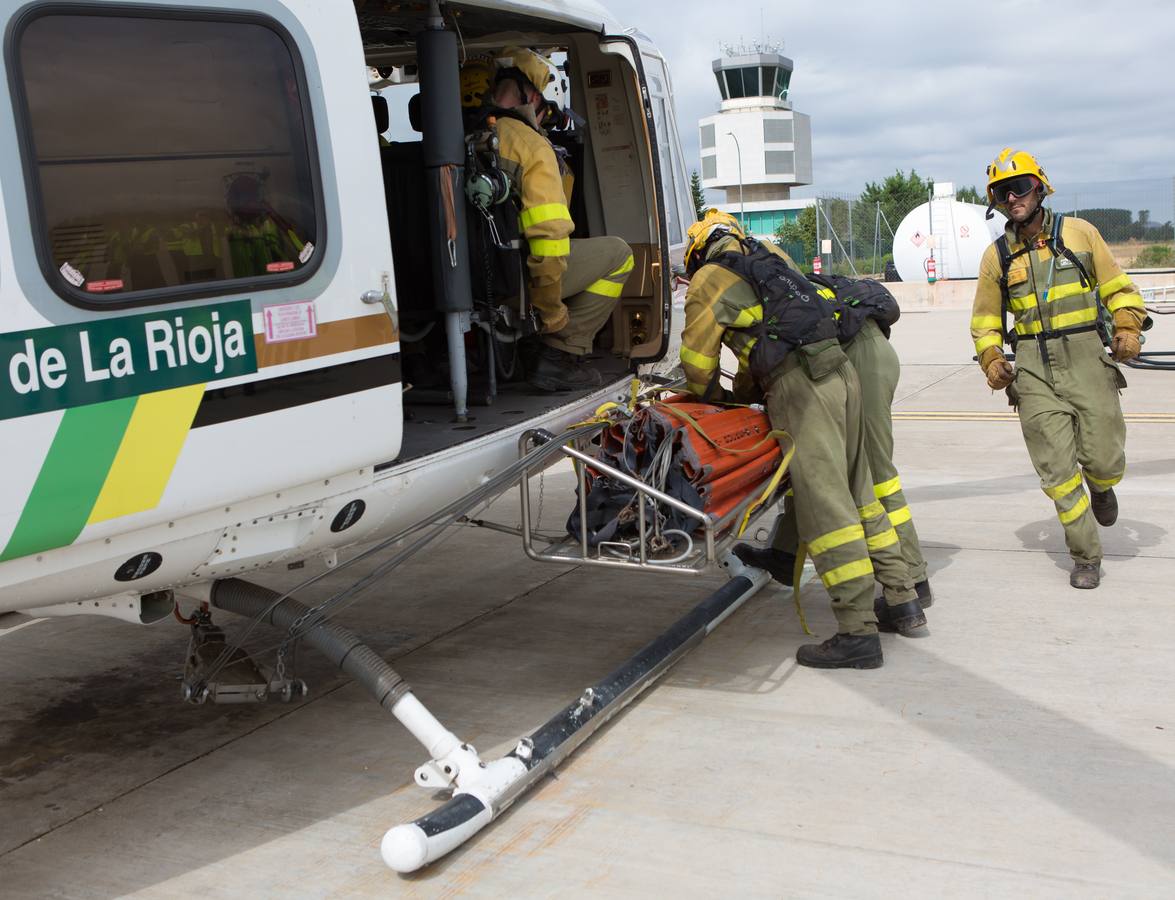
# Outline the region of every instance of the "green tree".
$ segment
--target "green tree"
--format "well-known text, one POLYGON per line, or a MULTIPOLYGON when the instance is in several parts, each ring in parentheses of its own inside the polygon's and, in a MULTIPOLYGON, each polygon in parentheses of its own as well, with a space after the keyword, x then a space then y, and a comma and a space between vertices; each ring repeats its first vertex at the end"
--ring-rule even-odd
POLYGON ((786 252, 794 257, 798 247, 800 258, 794 260, 798 265, 803 266, 816 255, 816 210, 814 205, 803 208, 794 221, 787 221, 780 225, 776 232, 776 239, 786 252))
POLYGON ((956 200, 960 202, 986 205, 986 197, 980 194, 975 186, 968 186, 960 188, 956 192, 956 200))
POLYGON ((708 206, 699 174, 696 170, 691 172, 690 184, 691 192, 697 220, 701 220, 708 206))
POLYGON ((922 203, 927 202, 933 189, 933 181, 923 180, 912 168, 908 176, 900 169, 879 184, 868 182, 861 196, 861 202, 871 209, 878 203, 891 227, 896 230, 900 222, 910 210, 922 203))

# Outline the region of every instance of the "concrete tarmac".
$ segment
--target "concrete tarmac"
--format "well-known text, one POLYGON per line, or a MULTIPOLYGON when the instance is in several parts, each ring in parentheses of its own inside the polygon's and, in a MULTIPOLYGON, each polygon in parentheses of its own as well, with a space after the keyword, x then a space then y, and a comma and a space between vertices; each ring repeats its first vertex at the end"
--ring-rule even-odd
MULTIPOLYGON (((411 774, 427 755, 400 726, 308 649, 299 654, 296 671, 312 685, 306 702, 190 707, 177 698, 188 632, 172 621, 144 628, 98 619, 0 620, 0 892, 3 898, 516 896, 989 897, 1175 897, 1175 537, 1175 374, 1127 370, 1128 464, 1118 525, 1104 530, 1104 577, 1097 591, 1072 590, 1061 528, 1033 473, 1016 421, 971 360, 967 310, 909 311, 893 332, 905 368, 896 408, 897 463, 933 573, 930 637, 914 640, 884 634, 885 667, 874 671, 816 671, 795 666, 794 650, 805 641, 788 592, 766 588, 528 796, 464 848, 412 877, 386 870, 377 851, 385 829, 431 810, 440 800, 414 785, 411 774)), ((403 674, 426 704, 454 731, 490 756, 548 718, 722 582, 722 576, 691 580, 529 564, 511 536, 461 526, 341 616, 403 674)), ((545 476, 543 526, 560 529, 572 504, 572 479, 565 469, 545 476)), ((802 592, 807 619, 819 639, 836 629, 818 582, 802 592)), ((274 587, 292 586, 314 571, 309 567, 256 578, 274 587)), ((519 517, 512 494, 497 502, 488 515, 511 526, 519 517)), ((1175 327, 1160 321, 1150 347, 1175 350, 1175 327)), ((343 586, 352 573, 331 572, 304 602, 343 586)), ((253 642, 272 651, 272 632, 253 642)))

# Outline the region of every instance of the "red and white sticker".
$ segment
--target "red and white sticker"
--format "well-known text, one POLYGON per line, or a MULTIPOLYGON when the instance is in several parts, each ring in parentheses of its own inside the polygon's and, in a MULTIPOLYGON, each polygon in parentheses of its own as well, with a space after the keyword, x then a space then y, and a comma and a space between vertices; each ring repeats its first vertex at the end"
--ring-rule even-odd
POLYGON ((272 273, 292 271, 295 267, 294 261, 278 261, 276 262, 271 262, 266 265, 266 271, 272 273))
POLYGON ((62 264, 59 271, 65 280, 75 287, 80 287, 85 280, 84 275, 67 261, 62 264))
POLYGON ((917 246, 921 246, 925 239, 921 232, 916 231, 910 238, 911 243, 917 246))
POLYGON ((317 335, 317 326, 313 301, 301 301, 292 303, 271 305, 263 307, 263 317, 267 344, 308 339, 317 335))
POLYGON ((124 281, 120 279, 111 279, 107 280, 94 281, 86 283, 85 288, 88 292, 101 293, 123 290, 124 286, 124 281))

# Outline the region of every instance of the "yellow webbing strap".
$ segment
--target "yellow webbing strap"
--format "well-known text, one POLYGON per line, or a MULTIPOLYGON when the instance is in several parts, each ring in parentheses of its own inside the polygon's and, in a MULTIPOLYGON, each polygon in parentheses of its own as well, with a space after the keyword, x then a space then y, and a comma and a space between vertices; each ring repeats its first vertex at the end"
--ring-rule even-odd
POLYGON ((778 488, 783 476, 786 472, 795 452, 794 442, 786 432, 780 432, 788 441, 789 445, 778 468, 761 494, 747 509, 736 533, 736 537, 741 537, 744 533, 754 512, 770 498, 778 488))
POLYGON ((811 636, 812 634, 807 624, 800 598, 801 586, 801 579, 808 548, 806 543, 801 542, 797 548, 795 564, 793 571, 793 599, 799 621, 805 635, 811 636))

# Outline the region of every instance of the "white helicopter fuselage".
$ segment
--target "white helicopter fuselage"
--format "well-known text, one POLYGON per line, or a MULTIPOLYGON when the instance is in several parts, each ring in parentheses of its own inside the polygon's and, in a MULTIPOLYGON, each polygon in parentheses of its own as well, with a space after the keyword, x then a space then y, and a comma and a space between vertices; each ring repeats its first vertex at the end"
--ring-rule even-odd
POLYGON ((655 116, 643 69, 655 63, 668 93, 663 61, 648 44, 630 37, 592 3, 473 3, 466 41, 490 40, 486 23, 500 14, 503 32, 517 32, 526 16, 566 26, 565 42, 588 60, 570 90, 587 122, 585 191, 592 233, 618 234, 637 248, 639 290, 618 303, 611 353, 627 362, 598 390, 552 400, 508 425, 469 434, 410 457, 404 454, 406 400, 400 327, 406 298, 397 290, 392 221, 366 75, 367 66, 408 54, 407 44, 391 46, 375 14, 304 0, 192 4, 110 2, 71 9, 29 6, 2 14, 10 34, 9 91, 0 93, 0 564, 0 612, 36 609, 111 614, 147 595, 337 551, 396 533, 471 491, 518 458, 518 437, 530 427, 561 431, 607 400, 623 397, 632 370, 671 362, 669 262, 681 248, 688 198, 670 97, 655 116), (195 232, 164 221, 169 204, 182 206, 201 191, 247 197, 256 184, 278 185, 289 169, 291 214, 273 215, 297 251, 245 275, 226 234, 241 227, 242 215, 212 211, 198 220, 220 243, 204 256, 216 271, 202 283, 172 269, 196 264, 185 243, 195 232), (144 41, 156 33, 179 34, 168 47, 146 49, 161 85, 140 91, 143 117, 159 116, 160 147, 130 145, 143 126, 112 127, 84 82, 125 76, 136 69, 102 62, 127 57, 137 32, 144 41), (288 107, 292 148, 266 149, 223 137, 275 105, 288 107), (209 116, 209 104, 229 105, 236 74, 240 91, 271 91, 226 114, 222 142, 184 134, 184 122, 209 116), (216 55, 253 39, 289 69, 267 69, 266 57, 221 59, 216 55), (68 47, 75 52, 60 79, 39 59, 68 47), (209 58, 205 82, 187 77, 203 54, 209 58), (190 179, 174 151, 192 145, 190 179))

